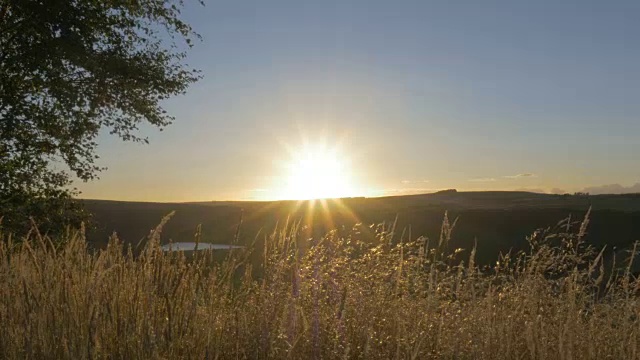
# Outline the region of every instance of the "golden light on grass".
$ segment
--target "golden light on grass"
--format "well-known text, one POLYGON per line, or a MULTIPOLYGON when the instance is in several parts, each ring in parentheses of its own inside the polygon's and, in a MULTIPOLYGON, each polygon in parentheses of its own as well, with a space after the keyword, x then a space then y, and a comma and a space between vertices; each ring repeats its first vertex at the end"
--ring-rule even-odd
POLYGON ((11 235, 0 232, 0 359, 156 358, 175 359, 185 358, 330 359, 356 358, 371 359, 639 359, 638 278, 633 275, 634 256, 640 245, 635 242, 628 260, 611 266, 603 252, 596 254, 580 240, 589 221, 587 216, 579 226, 567 218, 556 227, 534 232, 529 251, 500 256, 498 265, 481 265, 476 258, 476 246, 461 252, 450 241, 454 227, 445 215, 438 241, 396 233, 384 223, 372 228, 362 225, 311 237, 298 224, 288 223, 272 232, 259 247, 254 244, 219 257, 208 251, 187 259, 183 252, 163 252, 160 243, 163 226, 170 220, 168 215, 151 233, 137 255, 115 234, 105 249, 89 251, 84 232, 69 230, 60 238, 51 238, 33 230, 17 244, 11 235))

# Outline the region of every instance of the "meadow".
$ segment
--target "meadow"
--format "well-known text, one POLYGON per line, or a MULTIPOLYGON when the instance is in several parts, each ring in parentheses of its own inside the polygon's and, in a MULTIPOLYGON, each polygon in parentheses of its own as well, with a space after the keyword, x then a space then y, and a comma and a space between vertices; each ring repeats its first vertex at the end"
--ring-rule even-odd
POLYGON ((139 249, 112 236, 105 249, 89 250, 84 229, 69 230, 64 237, 52 239, 33 230, 25 239, 13 239, 9 233, 0 235, 0 358, 26 358, 49 359, 113 358, 173 359, 177 358, 224 359, 640 359, 640 309, 637 296, 640 282, 633 274, 631 265, 637 248, 611 266, 605 264, 601 251, 583 241, 590 222, 588 213, 581 221, 567 219, 552 227, 539 229, 527 238, 527 250, 498 255, 499 260, 490 266, 476 264, 477 248, 459 249, 449 243, 456 223, 445 215, 439 237, 417 237, 389 222, 373 226, 359 224, 347 229, 333 230, 320 237, 305 238, 305 225, 298 222, 283 224, 243 250, 220 253, 205 252, 189 260, 181 253, 162 253, 160 246, 161 234, 170 217, 164 218, 139 249), (364 233, 375 233, 375 241, 363 240, 364 233))

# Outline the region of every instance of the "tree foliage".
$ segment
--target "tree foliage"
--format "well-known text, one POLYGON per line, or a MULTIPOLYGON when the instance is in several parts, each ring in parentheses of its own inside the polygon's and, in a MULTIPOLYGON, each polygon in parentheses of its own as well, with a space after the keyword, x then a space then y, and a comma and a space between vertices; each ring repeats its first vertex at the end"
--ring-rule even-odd
POLYGON ((93 180, 102 169, 96 165, 96 138, 101 130, 127 141, 147 142, 136 130, 145 122, 162 129, 174 120, 163 108, 162 103, 167 98, 184 93, 188 86, 199 78, 199 73, 185 64, 186 51, 199 36, 181 17, 183 0, 0 0, 0 215, 5 227, 19 228, 30 215, 47 224, 60 224, 74 218, 69 215, 78 214, 73 198, 75 192, 70 187, 73 176, 84 181, 93 180))

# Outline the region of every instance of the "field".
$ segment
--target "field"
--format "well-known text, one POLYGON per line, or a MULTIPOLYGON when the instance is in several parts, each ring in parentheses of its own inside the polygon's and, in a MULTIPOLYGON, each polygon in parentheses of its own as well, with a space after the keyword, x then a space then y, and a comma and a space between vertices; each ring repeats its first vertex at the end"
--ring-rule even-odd
MULTIPOLYGON (((591 206, 592 210, 591 222, 584 241, 598 248, 607 245, 606 255, 610 255, 614 248, 629 249, 636 240, 640 240, 640 194, 584 196, 566 196, 516 192, 458 192, 381 198, 355 198, 323 203, 295 202, 212 202, 190 203, 142 203, 88 200, 85 207, 94 214, 94 223, 90 225, 87 237, 92 247, 104 248, 109 237, 115 232, 124 243, 136 245, 145 239, 149 233, 166 214, 175 211, 175 215, 166 225, 160 240, 163 244, 172 241, 193 241, 197 227, 201 241, 226 244, 236 241, 243 245, 252 244, 257 239, 259 247, 263 245, 264 235, 272 232, 277 225, 287 221, 300 221, 306 228, 304 237, 320 237, 335 228, 350 228, 357 223, 368 225, 393 222, 400 231, 405 230, 414 238, 421 236, 438 238, 443 217, 446 211, 452 220, 457 219, 456 231, 452 234, 451 247, 469 250, 478 242, 476 261, 483 265, 494 264, 501 252, 525 250, 529 247, 525 238, 537 229, 548 227, 569 216, 575 219, 582 218, 591 206)), ((373 241, 373 234, 369 233, 366 240, 373 241)))
MULTIPOLYGON (((619 240, 632 251, 607 261, 607 249, 594 244, 592 229, 602 214, 634 223, 638 213, 635 209, 598 208, 598 201, 592 201, 593 210, 562 205, 557 208, 543 206, 490 208, 452 208, 446 215, 439 207, 427 210, 415 206, 414 198, 350 199, 350 213, 331 212, 334 229, 316 236, 328 223, 316 228, 307 218, 286 212, 293 204, 244 204, 241 227, 238 204, 156 204, 93 202, 104 209, 95 217, 132 225, 122 233, 133 237, 124 241, 113 235, 106 245, 86 238, 84 229, 72 231, 61 239, 51 239, 34 230, 27 239, 12 239, 5 233, 0 245, 0 358, 111 358, 284 359, 640 359, 640 308, 637 296, 640 283, 634 276, 635 241, 619 240), (189 260, 179 253, 163 254, 159 245, 182 235, 191 240, 202 241, 207 237, 246 244, 246 249, 222 253, 206 253, 189 260), (565 212, 541 229, 526 229, 530 236, 513 240, 521 250, 498 253, 507 232, 497 228, 494 243, 481 244, 486 230, 497 224, 515 222, 511 227, 532 226, 546 213, 554 214, 565 212), (464 222, 470 220, 483 236, 466 247, 459 247, 455 236, 464 222), (154 227, 142 222, 175 206, 175 215, 157 219, 154 227), (414 212, 423 221, 409 228, 401 217, 414 212), (424 223, 438 225, 433 236, 415 231, 424 223), (369 221, 390 215, 399 220, 369 225, 369 221), (248 235, 260 221, 265 221, 262 233, 248 235), (189 229, 188 220, 203 223, 201 230, 189 229), (347 226, 346 216, 368 219, 347 226), (518 214, 538 214, 539 218, 518 219, 518 214), (179 218, 181 210, 196 219, 179 218), (275 225, 279 214, 289 217, 275 225), (478 260, 480 252, 486 253, 484 263, 478 260), (137 244, 138 230, 145 241, 137 244), (566 208, 575 214, 568 220, 566 208), (433 210, 433 218, 423 216, 433 210)), ((616 235, 636 228, 616 228, 603 242, 615 241, 616 235)), ((303 207, 302 214, 314 213, 303 207)))

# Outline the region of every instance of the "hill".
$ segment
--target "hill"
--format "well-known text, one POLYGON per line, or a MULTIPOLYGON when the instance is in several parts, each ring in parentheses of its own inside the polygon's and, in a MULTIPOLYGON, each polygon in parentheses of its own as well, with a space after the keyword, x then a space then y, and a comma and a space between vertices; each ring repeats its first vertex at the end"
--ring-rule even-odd
POLYGON ((526 247, 526 236, 538 228, 552 226, 568 216, 580 220, 591 205, 592 213, 587 240, 596 246, 625 247, 640 239, 640 194, 580 196, 539 194, 524 192, 447 192, 442 193, 374 198, 351 198, 324 201, 222 202, 156 203, 84 200, 86 208, 93 214, 94 225, 87 237, 94 247, 101 247, 105 245, 110 234, 115 231, 124 242, 135 244, 144 239, 166 214, 175 211, 175 215, 163 229, 162 242, 192 241, 197 227, 201 225, 202 242, 229 243, 238 235, 238 243, 250 244, 257 236, 260 243, 278 225, 289 221, 299 221, 306 226, 307 236, 319 236, 334 228, 349 228, 358 223, 366 225, 397 222, 397 234, 406 229, 414 238, 421 235, 437 239, 445 211, 451 220, 459 218, 450 245, 468 250, 477 239, 478 247, 478 261, 486 263, 495 261, 497 252, 526 247))

